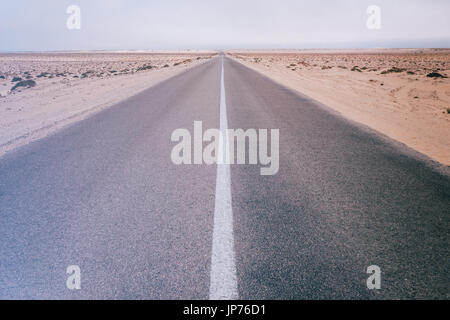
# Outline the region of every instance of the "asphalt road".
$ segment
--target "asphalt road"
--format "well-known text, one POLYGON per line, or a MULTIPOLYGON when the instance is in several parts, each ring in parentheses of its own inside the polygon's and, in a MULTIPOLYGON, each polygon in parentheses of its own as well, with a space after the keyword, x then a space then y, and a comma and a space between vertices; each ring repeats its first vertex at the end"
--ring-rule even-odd
MULTIPOLYGON (((204 128, 220 128, 222 56, 205 63, 151 88, 85 120, 65 128, 50 136, 20 148, 0 158, 0 299, 208 299, 210 295, 214 229, 220 227, 215 220, 217 165, 174 165, 170 156, 175 143, 170 140, 172 132, 180 127, 193 131, 193 121, 202 120, 204 128), (68 290, 66 267, 77 264, 81 270, 81 290, 68 290)), ((228 128, 276 128, 280 130, 280 168, 277 175, 261 177, 259 165, 230 165, 233 248, 237 293, 239 299, 361 299, 450 298, 449 253, 450 176, 448 170, 404 146, 361 125, 349 121, 319 103, 283 87, 232 60, 224 58, 224 82, 228 128), (368 290, 366 267, 378 265, 382 270, 381 290, 368 290)))

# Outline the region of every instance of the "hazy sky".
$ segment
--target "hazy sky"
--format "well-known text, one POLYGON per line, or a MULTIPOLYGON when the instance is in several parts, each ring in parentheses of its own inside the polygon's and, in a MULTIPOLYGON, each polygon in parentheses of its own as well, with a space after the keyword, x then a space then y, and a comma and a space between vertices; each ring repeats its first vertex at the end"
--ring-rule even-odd
POLYGON ((450 47, 450 0, 313 0, 307 1, 297 0, 114 0, 5 0, 0 4, 0 51, 78 50, 117 49, 216 49, 239 48, 363 48, 386 47, 450 47), (69 16, 65 11, 70 4, 79 5, 81 9, 81 30, 68 30, 66 23, 69 16), (369 5, 378 5, 381 9, 381 30, 371 30, 366 27, 367 15, 366 10, 369 5))

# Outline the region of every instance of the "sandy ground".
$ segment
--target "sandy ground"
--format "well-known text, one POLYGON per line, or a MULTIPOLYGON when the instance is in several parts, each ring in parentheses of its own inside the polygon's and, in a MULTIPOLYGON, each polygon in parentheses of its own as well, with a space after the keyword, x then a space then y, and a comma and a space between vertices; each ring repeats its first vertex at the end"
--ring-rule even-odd
POLYGON ((450 78, 433 78, 426 76, 435 71, 443 76, 450 76, 450 50, 436 50, 432 49, 418 50, 404 50, 328 51, 273 51, 257 52, 245 51, 228 53, 232 58, 288 87, 298 91, 336 110, 346 117, 366 125, 393 138, 446 165, 450 165, 450 78))
POLYGON ((43 137, 70 123, 80 120, 93 113, 101 110, 194 66, 207 61, 213 54, 205 52, 169 53, 96 52, 98 53, 74 53, 0 54, 0 156, 17 147, 43 137))

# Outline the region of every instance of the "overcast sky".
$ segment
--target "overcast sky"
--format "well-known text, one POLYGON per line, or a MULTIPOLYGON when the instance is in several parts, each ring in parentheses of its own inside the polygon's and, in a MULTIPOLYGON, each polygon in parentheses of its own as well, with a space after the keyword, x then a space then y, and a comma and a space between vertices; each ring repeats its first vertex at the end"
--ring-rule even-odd
POLYGON ((388 47, 450 47, 450 0, 320 0, 156 0, 15 0, 4 0, 0 6, 0 51, 88 50, 145 49, 216 49, 239 48, 365 48, 388 47), (81 30, 69 30, 66 26, 68 15, 65 10, 71 3, 81 7, 81 30), (381 9, 381 30, 371 30, 365 25, 368 17, 366 10, 369 5, 378 5, 381 9))

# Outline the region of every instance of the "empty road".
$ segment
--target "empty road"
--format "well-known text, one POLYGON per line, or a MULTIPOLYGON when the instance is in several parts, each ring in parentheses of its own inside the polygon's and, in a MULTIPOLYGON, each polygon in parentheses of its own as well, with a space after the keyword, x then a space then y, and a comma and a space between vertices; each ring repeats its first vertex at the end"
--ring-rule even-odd
POLYGON ((0 298, 5 299, 300 299, 380 299, 449 298, 450 171, 394 141, 361 125, 354 123, 307 97, 288 89, 226 57, 219 56, 45 138, 15 150, 0 159, 0 298), (261 176, 259 165, 194 164, 174 165, 170 154, 176 144, 170 140, 175 129, 185 128, 193 132, 194 121, 202 121, 204 128, 279 129, 279 172, 275 175, 261 176), (69 265, 78 265, 81 271, 81 290, 69 290, 66 286, 69 265), (381 267, 381 290, 369 290, 366 284, 370 264, 381 267))

